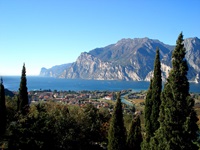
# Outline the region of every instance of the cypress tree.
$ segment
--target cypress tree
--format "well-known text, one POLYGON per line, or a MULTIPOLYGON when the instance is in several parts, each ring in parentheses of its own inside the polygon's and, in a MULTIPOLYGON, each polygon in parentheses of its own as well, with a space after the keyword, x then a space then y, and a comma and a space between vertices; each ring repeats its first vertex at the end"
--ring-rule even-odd
POLYGON ((0 90, 0 137, 3 137, 1 136, 5 133, 6 127, 6 112, 5 97, 5 91, 2 78, 1 77, 0 90))
POLYGON ((148 89, 145 102, 145 109, 144 107, 145 115, 145 121, 144 119, 145 123, 145 135, 146 133, 145 138, 146 141, 143 142, 147 142, 148 143, 150 139, 150 136, 151 138, 153 131, 152 133, 151 120, 150 120, 152 109, 152 98, 151 100, 152 96, 152 81, 151 79, 150 84, 149 89, 148 89))
POLYGON ((156 56, 154 66, 154 75, 152 85, 152 107, 151 118, 150 118, 152 126, 152 132, 154 135, 155 131, 159 128, 159 124, 160 125, 158 120, 159 116, 159 109, 161 102, 161 97, 160 99, 162 88, 162 84, 161 69, 160 58, 159 49, 157 49, 156 52, 156 56))
POLYGON ((108 150, 124 150, 125 148, 126 136, 126 131, 124 125, 123 114, 122 109, 122 105, 120 97, 120 93, 118 93, 117 100, 113 113, 110 123, 110 125, 108 133, 108 150))
POLYGON ((146 142, 148 143, 151 137, 153 137, 155 132, 159 127, 159 120, 158 122, 159 114, 159 108, 161 103, 160 94, 161 96, 162 85, 161 68, 160 59, 159 50, 157 47, 156 54, 156 55, 154 63, 154 74, 152 81, 151 79, 149 90, 148 90, 146 99, 145 104, 145 120, 146 138, 146 142))
POLYGON ((129 132, 127 138, 127 150, 139 150, 141 149, 141 145, 140 145, 142 141, 141 127, 140 120, 140 116, 138 115, 136 115, 132 121, 130 127, 129 132))
POLYGON ((22 70, 21 80, 20 85, 19 91, 18 104, 18 108, 19 106, 18 110, 24 115, 27 113, 29 105, 28 94, 27 90, 27 86, 26 71, 25 65, 24 63, 22 70))
POLYGON ((185 56, 186 51, 184 47, 183 40, 183 36, 181 32, 176 42, 176 46, 173 52, 172 57, 172 70, 171 70, 163 91, 162 94, 162 100, 160 110, 160 114, 159 119, 160 123, 160 127, 157 131, 155 137, 151 141, 151 149, 166 150, 172 149, 181 150, 186 150, 190 149, 194 150, 198 147, 192 142, 196 140, 197 123, 196 125, 197 118, 196 114, 193 108, 194 104, 194 100, 190 97, 189 90, 189 85, 187 77, 188 66, 186 61, 185 56))

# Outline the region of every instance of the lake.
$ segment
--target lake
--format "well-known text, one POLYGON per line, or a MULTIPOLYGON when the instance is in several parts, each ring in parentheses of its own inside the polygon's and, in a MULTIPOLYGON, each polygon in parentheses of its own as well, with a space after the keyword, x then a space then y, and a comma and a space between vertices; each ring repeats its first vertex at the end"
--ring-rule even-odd
MULTIPOLYGON (((63 79, 46 77, 32 76, 27 76, 27 86, 29 91, 34 90, 49 90, 47 89, 54 90, 58 90, 69 91, 67 90, 76 91, 88 90, 92 91, 97 90, 103 91, 105 90, 112 91, 117 91, 131 89, 135 91, 147 90, 150 82, 142 81, 126 81, 106 80, 91 80, 71 79, 63 79)), ((20 80, 20 76, 4 76, 3 79, 4 87, 12 91, 17 91, 19 88, 20 80)), ((190 83, 190 92, 200 93, 200 84, 190 83)))

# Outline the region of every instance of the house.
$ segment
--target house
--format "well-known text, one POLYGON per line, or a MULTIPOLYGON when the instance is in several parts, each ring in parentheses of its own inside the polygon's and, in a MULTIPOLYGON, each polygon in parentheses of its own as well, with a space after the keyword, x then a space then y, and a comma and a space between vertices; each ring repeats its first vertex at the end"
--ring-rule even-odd
POLYGON ((112 94, 110 94, 106 96, 102 99, 109 100, 113 100, 114 99, 112 94))

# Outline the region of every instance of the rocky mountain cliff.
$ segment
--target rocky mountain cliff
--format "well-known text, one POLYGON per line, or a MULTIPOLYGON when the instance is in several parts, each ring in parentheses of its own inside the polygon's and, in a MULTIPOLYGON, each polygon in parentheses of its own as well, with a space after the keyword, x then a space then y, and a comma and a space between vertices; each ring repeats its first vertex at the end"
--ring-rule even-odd
POLYGON ((184 44, 187 51, 186 56, 185 55, 187 62, 188 60, 189 67, 188 78, 193 81, 199 81, 200 69, 200 38, 199 40, 196 36, 195 38, 191 38, 185 39, 184 44))
POLYGON ((39 76, 48 77, 60 77, 66 69, 68 69, 71 65, 71 63, 69 63, 67 64, 57 65, 52 67, 48 69, 43 67, 43 69, 42 67, 39 75, 39 76))
MULTIPOLYGON (((171 57, 174 46, 165 44, 157 40, 146 38, 136 38, 134 39, 123 39, 119 41, 115 44, 112 44, 102 48, 97 48, 88 52, 88 53, 84 52, 77 58, 76 62, 72 63, 70 67, 64 70, 59 77, 72 79, 73 78, 85 79, 106 80, 122 80, 149 81, 153 74, 153 68, 156 50, 157 46, 160 49, 161 67, 163 75, 163 81, 167 77, 171 68, 171 57)), ((200 72, 200 39, 196 38, 189 38, 184 40, 186 51, 186 58, 188 62, 189 69, 188 76, 189 80, 194 81, 198 81, 199 76, 200 72)))

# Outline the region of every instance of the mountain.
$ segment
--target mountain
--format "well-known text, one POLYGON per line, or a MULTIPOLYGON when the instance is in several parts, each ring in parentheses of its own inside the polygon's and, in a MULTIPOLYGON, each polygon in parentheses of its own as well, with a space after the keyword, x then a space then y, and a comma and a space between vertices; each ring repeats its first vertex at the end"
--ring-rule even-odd
POLYGON ((60 77, 63 72, 70 67, 72 63, 68 63, 68 64, 57 65, 52 67, 48 69, 43 67, 43 69, 42 67, 39 75, 41 76, 48 77, 60 77))
POLYGON ((134 39, 123 39, 114 44, 109 45, 103 48, 98 48, 93 50, 88 53, 82 53, 78 58, 76 62, 72 64, 72 65, 66 73, 66 78, 78 78, 85 79, 106 80, 135 80, 140 81, 145 80, 147 76, 153 69, 154 60, 155 56, 156 48, 159 46, 161 59, 166 55, 171 52, 174 47, 163 43, 157 40, 153 40, 148 38, 136 38, 134 39))
POLYGON ((187 51, 186 56, 185 55, 187 62, 188 60, 189 67, 188 78, 193 81, 197 82, 199 81, 200 69, 200 38, 199 40, 196 36, 195 38, 191 38, 185 39, 184 44, 187 51))
MULTIPOLYGON (((135 38, 133 39, 123 39, 114 44, 109 45, 105 47, 99 48, 94 49, 88 52, 84 52, 77 58, 76 62, 72 63, 68 68, 64 68, 62 72, 61 69, 58 77, 72 79, 78 78, 79 79, 109 80, 125 80, 144 81, 148 81, 152 78, 155 55, 157 46, 160 49, 161 67, 163 79, 164 81, 168 75, 171 68, 171 58, 173 50, 175 46, 173 45, 168 45, 158 40, 151 39, 147 38, 135 38)), ((184 40, 186 51, 186 59, 188 62, 189 70, 188 75, 188 79, 195 82, 199 81, 200 71, 200 39, 196 38, 188 38, 184 40)))

